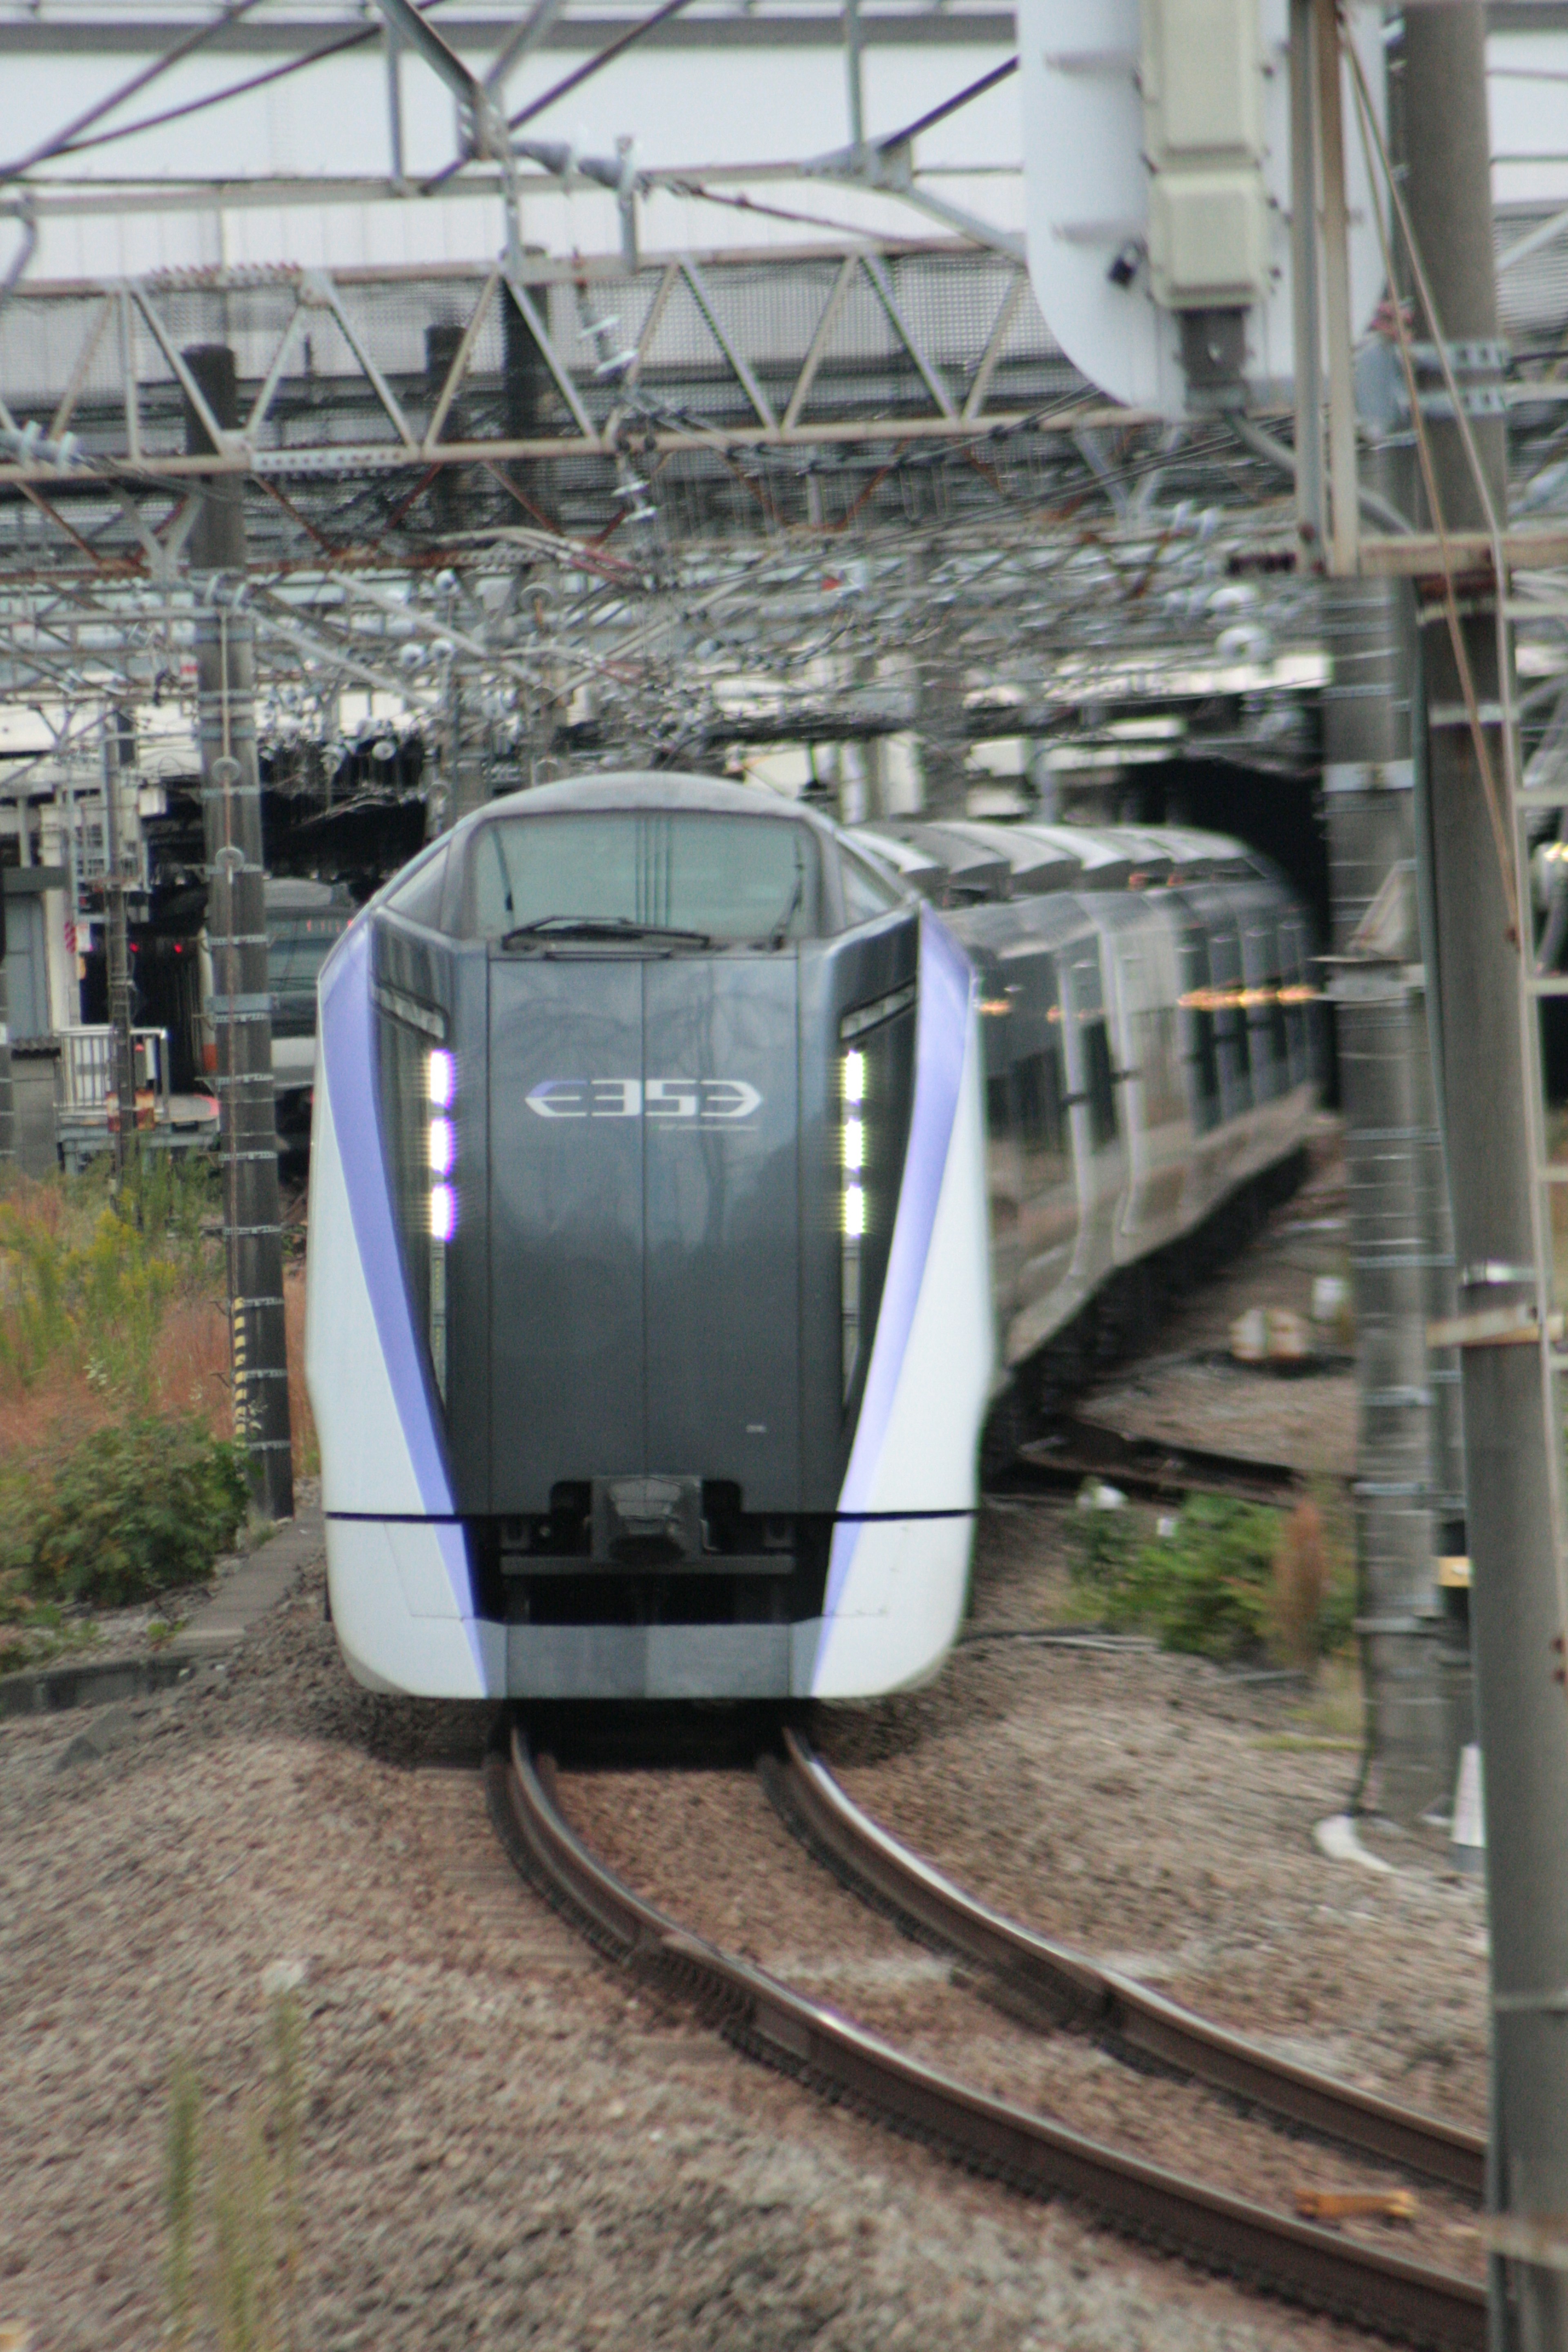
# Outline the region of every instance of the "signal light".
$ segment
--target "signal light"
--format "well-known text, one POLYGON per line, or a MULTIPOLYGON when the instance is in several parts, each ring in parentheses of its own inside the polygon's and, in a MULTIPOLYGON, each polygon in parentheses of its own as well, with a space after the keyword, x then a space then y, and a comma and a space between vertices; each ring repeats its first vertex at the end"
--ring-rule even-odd
POLYGON ((445 1176, 450 1172, 455 1160, 455 1134, 453 1125, 448 1118, 438 1117, 431 1120, 428 1139, 428 1156, 430 1168, 437 1175, 445 1176))
POLYGON ((437 1243, 447 1243, 451 1238, 456 1227, 456 1192, 450 1184, 439 1182, 432 1187, 430 1197, 430 1227, 432 1237, 437 1243))
POLYGON ((455 1057, 449 1051, 438 1048, 431 1051, 428 1056, 426 1092, 430 1105, 442 1108, 449 1108, 454 1101, 456 1071, 455 1057))
POLYGON ((844 1209, 845 1235, 848 1240, 858 1242, 864 1235, 866 1227, 865 1195, 863 1187, 858 1184, 852 1184, 846 1188, 844 1209))

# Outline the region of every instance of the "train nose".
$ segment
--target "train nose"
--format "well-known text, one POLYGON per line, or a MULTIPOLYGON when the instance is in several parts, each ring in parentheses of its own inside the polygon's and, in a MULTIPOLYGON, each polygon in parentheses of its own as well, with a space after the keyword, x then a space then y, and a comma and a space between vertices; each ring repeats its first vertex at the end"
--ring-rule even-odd
POLYGON ((490 1509, 500 1515, 547 1513, 554 1487, 588 1483, 607 1540, 655 1542, 679 1554, 703 1481, 740 1486, 746 1512, 799 1507, 799 1255, 797 968, 790 954, 510 958, 499 951, 491 963, 489 1000, 490 1509))

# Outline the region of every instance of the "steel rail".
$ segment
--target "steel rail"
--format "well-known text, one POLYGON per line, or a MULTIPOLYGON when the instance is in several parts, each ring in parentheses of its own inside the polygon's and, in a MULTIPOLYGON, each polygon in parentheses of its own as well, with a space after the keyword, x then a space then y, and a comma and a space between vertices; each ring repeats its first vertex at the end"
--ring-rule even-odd
POLYGON ((1277 2297, 1334 2315, 1393 2339, 1458 2352, 1481 2352, 1486 2341, 1485 2290, 1468 2281, 1369 2248, 1180 2177, 983 2093, 902 2053, 681 1927, 627 1886, 583 1844, 558 1811, 552 1759, 532 1757, 522 1727, 487 1759, 486 1787, 493 1823, 514 1864, 607 1955, 694 2002, 726 2037, 760 2060, 1032 2196, 1067 2196, 1122 2233, 1277 2297))
POLYGON ((888 1833, 847 1795, 802 1737, 784 1730, 785 1763, 764 1759, 760 1774, 777 1811, 842 1880, 922 1941, 978 1967, 990 1978, 1000 2005, 1033 2022, 1081 2024, 1127 2055, 1204 2084, 1274 2118, 1479 2200, 1485 2189, 1486 2143, 1483 2137, 1280 2059, 1254 2042, 1194 2014, 1142 1985, 1004 1916, 973 1897, 888 1833))
POLYGON ((993 1484, 1000 1499, 1026 1500, 1031 1493, 1056 1493, 1090 1477, 1101 1477, 1149 1500, 1174 1500, 1192 1491, 1214 1492, 1275 1506, 1290 1502, 1309 1475, 1290 1465, 1227 1454, 1157 1438, 1133 1437, 1071 1412, 1057 1418, 1054 1426, 1060 1442, 1030 1441, 993 1484))

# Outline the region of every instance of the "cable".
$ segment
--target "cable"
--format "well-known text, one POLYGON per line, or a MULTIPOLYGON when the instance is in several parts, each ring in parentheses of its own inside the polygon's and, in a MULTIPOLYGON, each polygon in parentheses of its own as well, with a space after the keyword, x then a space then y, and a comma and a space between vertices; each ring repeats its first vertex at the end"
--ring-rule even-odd
MULTIPOLYGON (((1255 455, 1278 467, 1294 480, 1297 473, 1294 454, 1240 412, 1226 412, 1226 421, 1243 446, 1255 455)), ((1378 493, 1358 483, 1358 503, 1364 514, 1400 535, 1414 536, 1414 527, 1408 518, 1378 493)))
MULTIPOLYGON (((66 133, 40 160, 50 160, 58 155, 81 153, 163 126, 280 81, 322 59, 374 42, 382 36, 379 22, 325 42, 303 55, 258 73, 226 89, 201 96, 127 125, 79 139, 66 133)), ((444 0, 419 0, 420 12, 425 15, 446 4, 444 0)), ((9 173, 0 170, 0 179, 16 174, 24 166, 13 166, 9 173)), ((259 5, 259 0, 241 0, 245 6, 259 5)))
POLYGON ((228 5, 205 25, 200 26, 108 96, 98 100, 65 128, 16 163, 0 167, 0 180, 16 178, 68 149, 76 135, 115 109, 258 5, 261 0, 228 0, 228 5))
MULTIPOLYGON (((616 37, 540 97, 529 102, 507 121, 508 131, 514 132, 587 79, 658 26, 690 5, 690 0, 665 0, 650 16, 616 37)), ((460 158, 421 184, 420 193, 427 196, 437 191, 462 169, 466 158, 460 158)))

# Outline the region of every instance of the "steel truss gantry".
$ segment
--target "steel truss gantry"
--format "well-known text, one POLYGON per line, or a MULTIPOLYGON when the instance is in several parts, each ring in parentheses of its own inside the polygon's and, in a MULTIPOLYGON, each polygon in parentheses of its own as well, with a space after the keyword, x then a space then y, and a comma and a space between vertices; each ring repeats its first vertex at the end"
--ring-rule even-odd
MULTIPOLYGON (((312 707, 358 688, 429 724, 465 677, 495 731, 707 741, 815 726, 846 736, 909 725, 925 665, 968 703, 971 731, 1026 732, 1100 691, 1069 685, 1072 665, 1099 677, 1218 668, 1257 709, 1283 689, 1275 657, 1313 641, 1310 583, 1294 572, 1288 483, 1216 419, 1180 429, 1099 402, 1055 347, 1018 264, 955 240, 647 257, 546 257, 419 271, 222 270, 86 285, 19 285, 0 317, 1 695, 178 693, 193 593, 182 564, 200 483, 225 475, 245 482, 248 576, 202 592, 249 598, 264 687, 312 707), (219 423, 188 355, 218 341, 233 352, 241 393, 237 430, 219 423), (986 709, 1034 711, 993 729, 986 709)), ((1563 408, 1542 368, 1515 383, 1524 500, 1551 517, 1563 408)), ((1550 634, 1560 599, 1546 577, 1518 589, 1550 634)))

